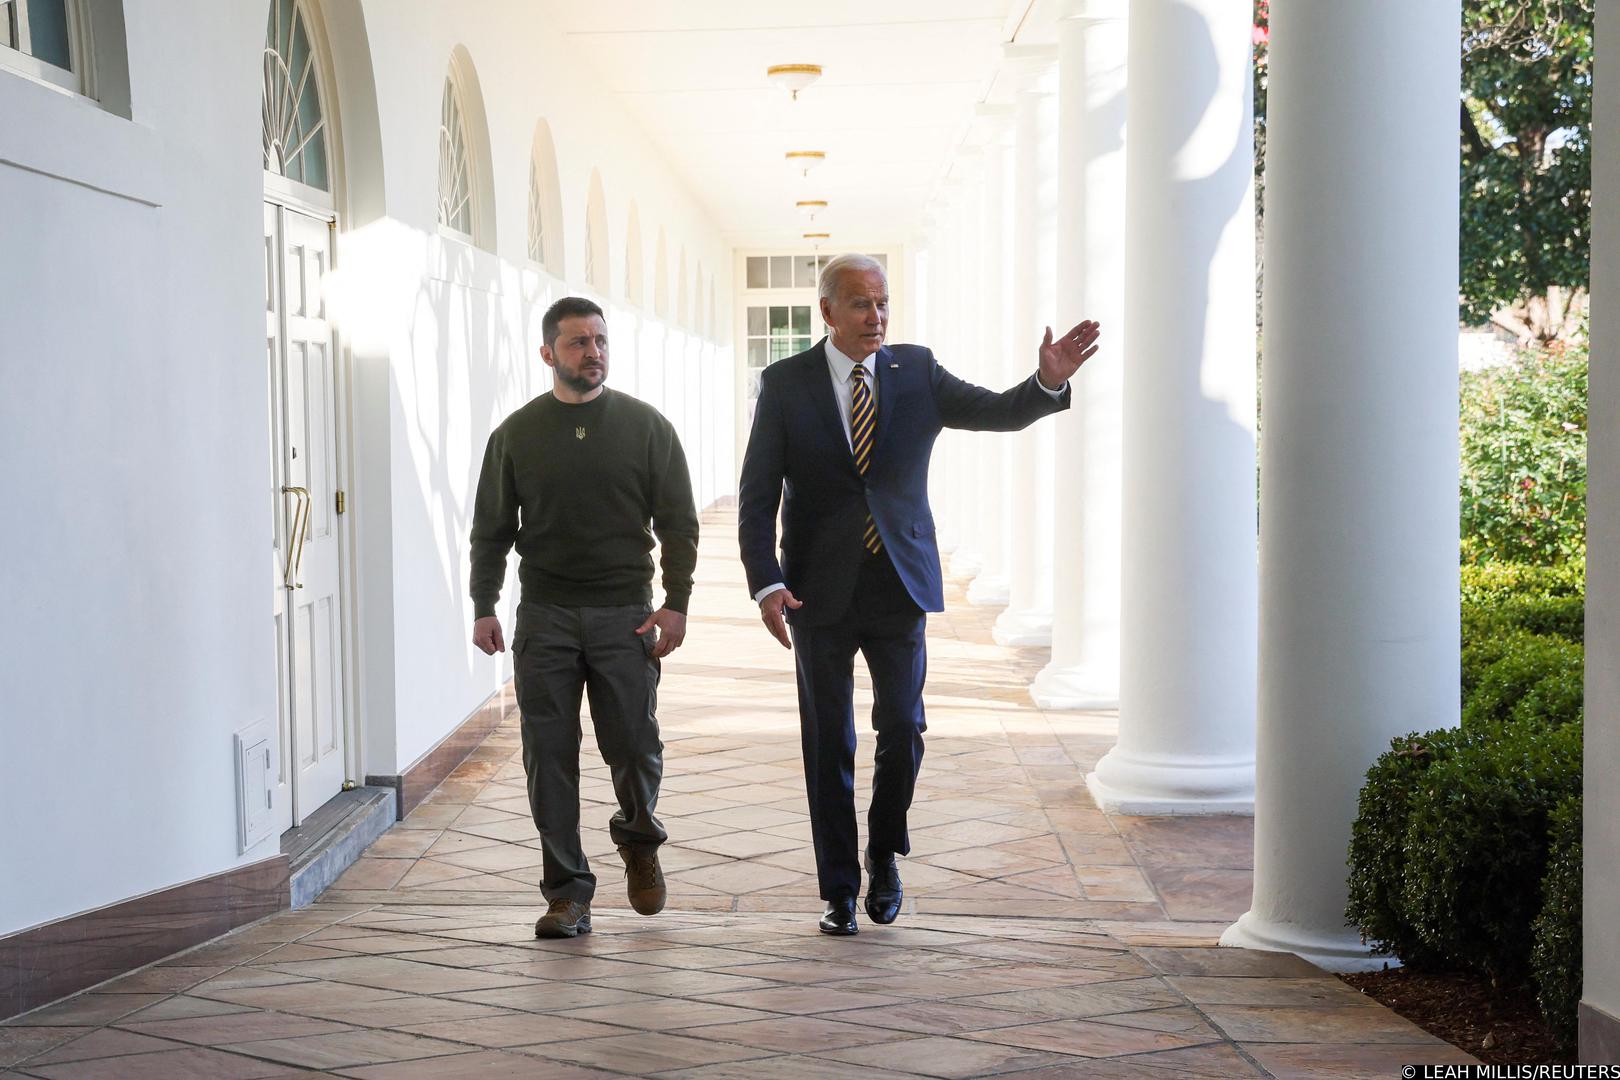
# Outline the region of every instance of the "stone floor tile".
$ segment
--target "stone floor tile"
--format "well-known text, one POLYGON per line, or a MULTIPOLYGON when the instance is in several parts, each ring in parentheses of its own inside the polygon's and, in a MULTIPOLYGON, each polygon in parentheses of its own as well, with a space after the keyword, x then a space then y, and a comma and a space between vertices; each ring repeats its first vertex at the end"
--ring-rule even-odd
POLYGON ((329 1021, 291 1014, 267 1011, 254 1011, 181 1019, 155 1021, 125 1025, 128 1031, 180 1042, 214 1046, 268 1039, 280 1039, 332 1033, 348 1030, 345 1026, 329 1021))
POLYGON ((167 994, 115 994, 85 993, 5 1021, 1 1026, 51 1027, 56 1026, 96 1026, 112 1022, 136 1010, 163 1000, 167 994))
POLYGON ((792 1016, 713 1026, 702 1029, 702 1037, 785 1053, 803 1053, 889 1041, 895 1038, 893 1029, 878 1028, 858 1022, 842 1022, 823 1016, 792 1016))
POLYGON ((203 1047, 186 1048, 122 1057, 107 1058, 29 1068, 31 1074, 51 1080, 259 1080, 302 1074, 281 1064, 203 1047))
POLYGON ((710 1002, 660 999, 629 1004, 601 1006, 563 1011, 558 1015, 602 1023, 654 1031, 677 1030, 715 1024, 734 1023, 767 1018, 770 1014, 762 1011, 710 1002))
POLYGON ((92 1030, 88 1027, 52 1026, 0 1026, 0 1068, 5 1068, 31 1057, 39 1055, 92 1030))
POLYGON ((1435 1043, 1435 1038, 1382 1006, 1354 1005, 1342 1006, 1305 1006, 1202 1005, 1207 1017, 1231 1040, 1240 1043, 1348 1043, 1371 1044, 1387 1043, 1410 1044, 1435 1043))
POLYGON ((1322 974, 1321 969, 1293 954, 1220 947, 1175 948, 1171 947, 1144 947, 1136 950, 1136 955, 1163 975, 1190 976, 1247 976, 1281 978, 1292 977, 1316 977, 1322 974))
POLYGON ((928 1036, 903 1041, 821 1052, 818 1056, 865 1067, 893 1069, 932 1077, 949 1078, 981 1077, 1026 1070, 1063 1061, 1063 1056, 1031 1049, 936 1036, 928 1036))
POLYGON ((548 1058, 640 1076, 679 1069, 774 1056, 772 1051, 732 1044, 710 1038, 651 1032, 642 1032, 580 1041, 549 1042, 532 1050, 548 1058))
POLYGON ((1430 1043, 1422 1045, 1363 1043, 1240 1043, 1239 1047, 1278 1080, 1383 1080, 1400 1075, 1403 1065, 1472 1064, 1476 1060, 1458 1048, 1442 1043, 1430 1043))
POLYGON ((952 1035, 998 1027, 1028 1025, 1034 1017, 1027 1011, 1003 1010, 938 1001, 919 1001, 890 1006, 865 1008, 820 1014, 827 1020, 930 1035, 952 1035))
POLYGON ((240 1045, 228 1045, 221 1048, 297 1066, 327 1070, 361 1065, 435 1057, 465 1052, 467 1045, 398 1032, 382 1030, 351 1030, 336 1033, 286 1039, 256 1041, 240 1045))
POLYGON ((1171 976, 1164 978, 1167 984, 1195 1004, 1279 1006, 1296 1005, 1377 1006, 1377 1002, 1326 972, 1313 977, 1295 978, 1279 978, 1248 976, 1171 976))
POLYGON ((397 1062, 341 1070, 337 1075, 365 1080, 622 1080, 617 1075, 508 1052, 493 1050, 430 1058, 425 1060, 397 1062))
POLYGON ((543 1016, 531 1013, 509 1013, 495 1016, 429 1023, 394 1025, 400 1030, 429 1037, 500 1049, 516 1047, 543 1046, 585 1039, 626 1034, 627 1028, 567 1018, 543 1016))
POLYGON ((1059 1019, 1020 1027, 1004 1027, 970 1033, 967 1038, 1083 1057, 1115 1057, 1152 1051, 1182 1048, 1218 1039, 1218 1035, 1188 1034, 1134 1028, 1082 1019, 1059 1019))
POLYGON ((112 1028, 99 1028, 28 1060, 27 1066, 31 1071, 34 1066, 94 1059, 143 1054, 158 1051, 182 1049, 181 1044, 143 1034, 112 1028))

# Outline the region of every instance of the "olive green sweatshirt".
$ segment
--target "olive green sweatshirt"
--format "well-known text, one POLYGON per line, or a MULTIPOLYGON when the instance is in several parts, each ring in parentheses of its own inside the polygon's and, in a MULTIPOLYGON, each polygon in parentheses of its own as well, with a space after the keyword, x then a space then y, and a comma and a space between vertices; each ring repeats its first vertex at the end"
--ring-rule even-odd
POLYGON ((660 545, 666 608, 686 612, 696 563, 699 527, 686 460, 672 425, 654 407, 606 387, 597 397, 583 404, 565 404, 548 391, 512 414, 490 435, 477 491, 471 533, 470 590, 476 617, 492 616, 504 581, 507 553, 515 545, 520 558, 519 574, 523 600, 567 606, 611 606, 651 601, 654 535, 660 545))

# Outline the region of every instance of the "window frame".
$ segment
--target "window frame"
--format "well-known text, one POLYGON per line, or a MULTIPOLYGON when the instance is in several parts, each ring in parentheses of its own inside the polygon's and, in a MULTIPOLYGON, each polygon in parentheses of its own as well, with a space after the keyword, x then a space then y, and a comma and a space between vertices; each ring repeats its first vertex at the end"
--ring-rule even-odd
POLYGON ((26 50, 31 44, 27 0, 12 0, 17 29, 18 47, 0 44, 0 68, 61 91, 96 99, 93 54, 89 15, 84 9, 84 0, 63 0, 68 26, 69 70, 64 69, 36 57, 26 50))
MULTIPOLYGON (((439 235, 475 246, 479 229, 478 166, 467 119, 466 94, 456 65, 452 62, 445 78, 441 98, 439 177, 435 193, 435 219, 439 235), (464 232, 453 224, 457 208, 451 208, 451 220, 447 221, 440 213, 445 209, 444 172, 445 107, 447 102, 453 106, 453 115, 460 140, 460 152, 463 169, 468 230, 464 232)), ((451 137, 451 151, 455 150, 455 138, 451 137)))

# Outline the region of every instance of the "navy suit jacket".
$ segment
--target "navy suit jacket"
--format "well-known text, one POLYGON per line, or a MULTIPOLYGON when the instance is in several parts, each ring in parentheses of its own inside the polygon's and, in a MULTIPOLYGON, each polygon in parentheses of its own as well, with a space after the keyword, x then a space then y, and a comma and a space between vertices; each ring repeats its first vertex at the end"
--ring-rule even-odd
POLYGON ((996 431, 1015 431, 1070 406, 1069 388, 1056 400, 1030 378, 1001 394, 970 384, 945 371, 927 348, 914 345, 884 346, 865 363, 877 379, 877 417, 871 463, 864 477, 856 468, 834 394, 823 340, 810 349, 765 368, 742 470, 739 495, 739 541, 750 594, 781 581, 805 606, 787 613, 792 622, 819 627, 840 621, 849 608, 862 558, 866 515, 870 511, 888 554, 911 597, 923 611, 943 610, 942 572, 927 491, 928 467, 935 440, 943 428, 996 431), (782 511, 781 560, 775 555, 778 508, 782 511))

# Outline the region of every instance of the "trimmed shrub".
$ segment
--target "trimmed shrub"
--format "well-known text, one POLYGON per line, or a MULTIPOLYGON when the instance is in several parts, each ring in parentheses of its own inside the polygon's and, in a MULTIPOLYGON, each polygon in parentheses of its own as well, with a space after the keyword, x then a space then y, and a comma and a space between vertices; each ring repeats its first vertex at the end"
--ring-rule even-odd
POLYGON ((1347 917, 1377 951, 1394 954, 1410 965, 1432 958, 1404 910, 1402 886, 1406 864, 1405 843, 1412 797, 1425 782, 1428 769, 1452 756, 1460 748, 1490 739, 1492 733, 1446 729, 1422 734, 1412 734, 1392 740, 1391 749, 1378 758, 1368 772, 1358 799, 1358 813, 1353 823, 1348 862, 1350 869, 1347 917))
POLYGON ((1538 598, 1584 596, 1585 558, 1573 558, 1553 565, 1535 565, 1513 562, 1492 562, 1462 566, 1460 570, 1460 595, 1463 603, 1491 606, 1505 602, 1538 598))
POLYGON ((1456 965, 1472 968, 1495 977, 1521 975, 1530 961, 1530 922, 1543 907, 1540 886, 1546 867, 1549 817, 1561 800, 1579 793, 1581 785, 1582 724, 1575 722, 1552 728, 1525 723, 1478 729, 1481 739, 1463 741, 1453 753, 1429 766, 1410 800, 1399 908, 1426 951, 1456 965))
POLYGON ((1464 603, 1462 607, 1462 640, 1466 645, 1520 631, 1543 635, 1554 635, 1578 642, 1584 642, 1585 598, 1578 596, 1520 597, 1491 602, 1464 603))
MULTIPOLYGON (((1462 726, 1475 728, 1502 723, 1522 715, 1558 725, 1579 718, 1581 706, 1580 681, 1584 666, 1584 646, 1557 637, 1525 634, 1493 639, 1503 647, 1502 654, 1480 671, 1477 666, 1470 673, 1465 667, 1462 726)), ((1475 666, 1491 654, 1482 645, 1469 659, 1475 666)))
POLYGON ((1582 987, 1582 800, 1578 795, 1563 800, 1552 813, 1547 870, 1542 883, 1543 906, 1532 927, 1534 943, 1531 957, 1532 973, 1538 989, 1538 1002, 1545 1019, 1567 1049, 1576 1042, 1578 1008, 1582 987))

